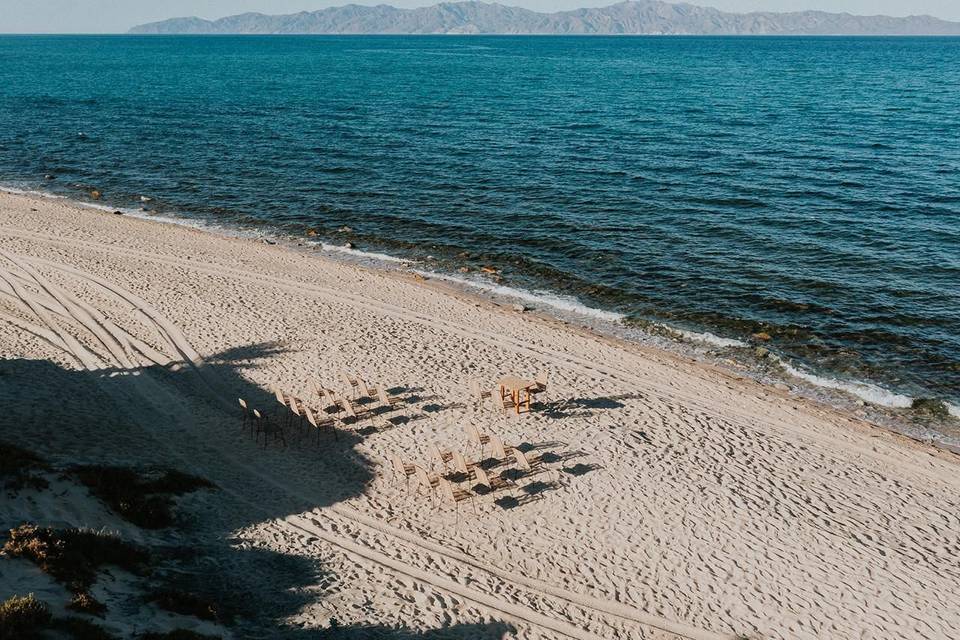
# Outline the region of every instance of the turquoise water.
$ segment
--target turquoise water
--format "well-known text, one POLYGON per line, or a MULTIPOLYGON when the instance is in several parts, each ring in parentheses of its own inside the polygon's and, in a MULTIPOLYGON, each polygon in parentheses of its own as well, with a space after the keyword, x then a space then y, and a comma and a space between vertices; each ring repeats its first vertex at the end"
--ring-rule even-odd
POLYGON ((17 37, 0 37, 0 184, 83 198, 95 186, 109 205, 138 207, 143 193, 154 211, 302 236, 314 228, 318 240, 417 259, 423 269, 453 273, 490 264, 501 270, 502 285, 575 297, 585 306, 622 315, 624 323, 645 327, 662 324, 748 343, 758 331, 772 336, 766 346, 794 368, 839 381, 862 380, 906 396, 960 400, 960 39, 910 38, 298 37, 17 37))

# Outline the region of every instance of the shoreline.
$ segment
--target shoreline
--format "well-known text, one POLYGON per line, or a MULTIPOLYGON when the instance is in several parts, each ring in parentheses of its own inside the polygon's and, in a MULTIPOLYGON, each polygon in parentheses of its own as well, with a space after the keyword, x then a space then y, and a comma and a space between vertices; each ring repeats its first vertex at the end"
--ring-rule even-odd
MULTIPOLYGON (((295 606, 282 608, 282 622, 300 630, 324 628, 332 617, 346 625, 378 624, 447 631, 443 638, 601 639, 770 638, 952 637, 960 630, 960 617, 952 603, 960 473, 959 456, 712 365, 472 295, 445 282, 341 262, 276 245, 77 207, 71 203, 0 194, 0 289, 0 333, 0 398, 10 413, 0 425, 0 439, 23 438, 54 464, 164 464, 208 480, 220 489, 185 501, 193 537, 222 562, 214 583, 255 576, 260 593, 298 592, 295 606), (402 401, 397 423, 370 418, 340 429, 340 437, 298 440, 291 426, 289 447, 260 445, 241 427, 234 397, 275 413, 271 385, 308 399, 311 379, 348 393, 335 372, 345 368, 392 389, 402 401), (478 496, 473 508, 438 505, 391 474, 389 455, 430 466, 429 445, 481 455, 464 437, 467 424, 541 458, 544 473, 521 482, 511 495, 478 496), (472 404, 469 380, 491 385, 503 374, 532 375, 543 367, 550 370, 549 388, 533 413, 515 416, 472 404), (322 570, 260 572, 239 550, 322 566, 322 570), (477 635, 491 620, 511 625, 512 635, 477 635), (916 627, 916 611, 923 611, 929 627, 916 627)), ((96 504, 65 511, 46 493, 41 500, 20 499, 13 518, 90 527, 96 504)), ((40 590, 20 568, 17 589, 40 590)))
POLYGON ((912 402, 920 399, 894 392, 869 381, 836 379, 789 362, 772 351, 763 358, 754 357, 754 351, 765 346, 657 323, 625 326, 622 314, 588 306, 569 296, 547 292, 532 292, 507 285, 419 268, 422 263, 414 259, 363 250, 275 232, 261 227, 246 229, 173 214, 159 213, 78 200, 65 195, 0 186, 0 193, 32 199, 60 201, 76 208, 108 214, 119 211, 130 218, 199 231, 218 237, 274 245, 312 258, 369 270, 436 288, 441 287, 448 293, 491 304, 501 309, 523 306, 525 313, 626 346, 634 346, 677 357, 683 362, 710 367, 736 378, 745 377, 769 391, 786 392, 785 398, 804 400, 917 442, 960 455, 960 407, 938 398, 947 412, 946 417, 934 418, 913 413, 912 402), (875 395, 887 399, 878 402, 875 395))

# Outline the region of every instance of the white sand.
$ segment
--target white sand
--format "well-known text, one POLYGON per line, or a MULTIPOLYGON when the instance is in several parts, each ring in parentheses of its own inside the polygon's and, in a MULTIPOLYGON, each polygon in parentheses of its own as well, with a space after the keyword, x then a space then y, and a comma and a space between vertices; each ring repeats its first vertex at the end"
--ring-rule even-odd
POLYGON ((372 622, 425 630, 449 627, 448 638, 729 638, 741 632, 759 638, 960 638, 960 468, 954 455, 917 444, 831 410, 679 358, 611 341, 444 291, 441 287, 308 256, 282 247, 73 207, 64 201, 0 194, 0 356, 0 400, 5 408, 0 438, 28 432, 36 450, 55 461, 162 462, 212 479, 222 490, 188 503, 199 537, 245 558, 267 553, 264 568, 309 557, 320 563, 317 572, 267 571, 251 577, 257 596, 295 627, 372 622), (339 367, 392 387, 404 387, 406 424, 288 447, 261 449, 238 427, 237 394, 273 413, 268 384, 310 398, 309 377, 340 388, 339 367), (528 443, 554 461, 516 508, 504 509, 487 496, 461 506, 459 518, 395 482, 384 457, 394 452, 427 466, 429 443, 473 453, 461 428, 468 421, 512 444, 528 443), (518 417, 470 409, 467 381, 476 377, 490 386, 504 373, 531 375, 545 366, 552 371, 546 410, 518 417))

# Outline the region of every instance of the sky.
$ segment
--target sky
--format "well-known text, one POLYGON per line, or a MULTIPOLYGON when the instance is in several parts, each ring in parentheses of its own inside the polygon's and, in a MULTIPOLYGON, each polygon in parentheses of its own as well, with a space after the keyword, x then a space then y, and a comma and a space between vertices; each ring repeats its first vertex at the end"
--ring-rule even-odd
MULTIPOLYGON (((174 17, 195 16, 211 19, 248 11, 276 14, 318 9, 346 4, 391 4, 398 7, 410 8, 435 4, 437 0, 165 0, 161 3, 154 0, 0 0, 0 33, 110 33, 123 32, 137 24, 174 17)), ((687 0, 692 3, 734 12, 759 11, 791 11, 809 9, 869 15, 880 14, 900 16, 915 14, 927 14, 949 20, 960 21, 960 0, 687 0)), ((519 6, 538 11, 553 11, 611 4, 618 0, 496 0, 503 4, 519 6)))

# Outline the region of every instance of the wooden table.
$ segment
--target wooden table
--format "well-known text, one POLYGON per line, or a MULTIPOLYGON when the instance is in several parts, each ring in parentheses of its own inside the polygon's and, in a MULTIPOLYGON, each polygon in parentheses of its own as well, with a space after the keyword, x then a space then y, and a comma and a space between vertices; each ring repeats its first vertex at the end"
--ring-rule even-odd
POLYGON ((523 391, 526 395, 525 403, 527 412, 530 413, 531 393, 531 389, 537 386, 537 381, 524 379, 514 376, 506 376, 498 381, 500 396, 502 401, 506 398, 507 392, 509 392, 518 416, 522 405, 520 397, 523 391))

